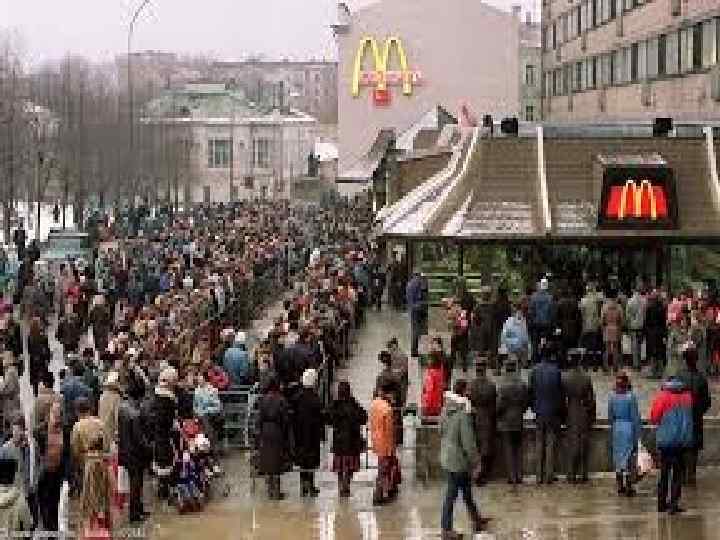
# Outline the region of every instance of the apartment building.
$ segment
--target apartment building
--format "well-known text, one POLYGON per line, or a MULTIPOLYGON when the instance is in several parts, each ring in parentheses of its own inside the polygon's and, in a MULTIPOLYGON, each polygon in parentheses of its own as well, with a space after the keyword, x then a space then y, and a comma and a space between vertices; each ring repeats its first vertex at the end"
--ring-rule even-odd
POLYGON ((720 46, 720 2, 716 0, 543 0, 542 13, 543 85, 543 119, 564 121, 642 119, 668 116, 680 120, 720 119, 720 69, 718 65, 720 46))

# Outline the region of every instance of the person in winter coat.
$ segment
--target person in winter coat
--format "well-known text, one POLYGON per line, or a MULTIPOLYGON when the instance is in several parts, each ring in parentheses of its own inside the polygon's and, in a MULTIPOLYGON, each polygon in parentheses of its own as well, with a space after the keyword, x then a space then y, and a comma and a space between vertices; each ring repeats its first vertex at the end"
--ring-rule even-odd
POLYGON ((288 453, 288 438, 290 426, 288 403, 281 393, 279 381, 274 378, 269 381, 266 394, 260 399, 257 420, 258 469, 260 473, 265 475, 268 489, 268 497, 272 500, 281 500, 285 498, 285 494, 280 491, 280 477, 286 469, 288 453))
POLYGON ((177 421, 177 401, 174 389, 177 383, 177 373, 175 369, 168 367, 161 372, 158 379, 158 383, 151 398, 144 405, 143 417, 147 420, 146 431, 152 434, 153 460, 153 467, 160 480, 158 494, 159 498, 167 498, 169 494, 169 477, 172 471, 175 450, 174 439, 174 434, 177 421))
POLYGON ((532 363, 537 364, 540 360, 540 341, 549 337, 555 322, 555 303, 553 298, 549 291, 549 283, 547 279, 543 277, 540 281, 538 290, 533 293, 529 300, 528 317, 528 327, 532 342, 532 363))
POLYGON ((666 356, 665 339, 667 335, 667 327, 664 302, 656 290, 648 296, 645 311, 645 321, 644 321, 646 341, 646 357, 652 368, 652 378, 660 379, 665 366, 666 356))
POLYGON ((145 383, 141 378, 132 373, 128 380, 127 396, 120 404, 118 412, 118 464, 126 468, 128 472, 130 486, 129 501, 129 519, 131 523, 144 521, 146 516, 143 503, 143 487, 144 471, 149 467, 152 454, 150 443, 150 434, 143 429, 143 422, 141 416, 141 401, 145 394, 145 383))
POLYGON ((479 463, 480 467, 477 479, 479 485, 486 484, 492 468, 492 462, 495 451, 496 429, 496 409, 497 389, 495 385, 487 376, 487 362, 483 357, 479 357, 476 364, 476 377, 470 388, 470 398, 473 409, 474 425, 479 455, 479 463))
POLYGON ((603 339, 606 348, 604 362, 604 368, 606 372, 609 371, 610 364, 616 372, 620 367, 622 362, 622 356, 620 347, 624 320, 624 315, 623 310, 617 299, 617 295, 615 291, 611 291, 602 308, 601 315, 601 324, 603 331, 603 339))
POLYGON ((627 303, 625 320, 630 333, 632 354, 633 358, 633 369, 639 371, 641 367, 641 351, 644 334, 646 301, 640 290, 636 289, 630 298, 627 303))
POLYGON ((206 435, 210 441, 213 452, 217 452, 221 440, 224 420, 222 414, 223 409, 218 390, 210 384, 205 374, 201 373, 197 376, 197 385, 194 392, 193 401, 193 409, 195 416, 200 422, 206 435))
POLYGON ((104 439, 105 435, 105 427, 101 420, 97 417, 92 415, 91 404, 87 398, 81 397, 75 401, 74 408, 79 418, 72 428, 70 442, 70 446, 72 462, 75 467, 77 472, 81 474, 85 466, 85 460, 93 442, 98 436, 104 439))
MULTIPOLYGON (((8 313, 4 314, 0 323, 0 328, 4 328, 4 339, 5 349, 12 352, 16 358, 23 358, 25 349, 20 326, 16 320, 13 317, 11 308, 8 313)), ((19 364, 19 375, 22 376, 24 371, 24 361, 19 364)))
POLYGON ((292 403, 294 412, 293 422, 295 446, 295 464, 300 467, 301 495, 315 497, 320 493, 314 484, 314 470, 320 467, 320 446, 325 437, 324 431, 325 417, 321 401, 315 390, 317 379, 317 372, 313 369, 307 369, 303 375, 302 380, 302 388, 296 395, 292 403))
POLYGON ((12 459, 0 459, 0 529, 7 532, 10 536, 14 533, 29 533, 33 528, 33 520, 28 503, 25 497, 15 485, 15 477, 17 473, 17 462, 12 459))
POLYGON ((80 339, 83 332, 81 317, 68 306, 65 315, 58 324, 55 336, 58 342, 62 343, 64 354, 78 353, 80 339))
POLYGON ((392 355, 387 351, 381 351, 379 354, 379 361, 382 367, 381 371, 376 378, 376 383, 374 395, 380 394, 380 389, 384 386, 388 386, 393 388, 392 395, 392 403, 396 429, 396 444, 401 445, 403 440, 402 407, 402 393, 403 389, 401 380, 392 368, 392 355))
POLYGON ((30 383, 33 388, 35 394, 37 394, 37 386, 43 374, 48 371, 48 366, 51 359, 51 352, 49 346, 48 338, 43 329, 42 324, 39 318, 32 318, 30 325, 28 340, 29 372, 30 370, 30 383))
POLYGON ((588 469, 590 444, 590 432, 596 416, 596 401, 591 379, 583 370, 580 364, 580 352, 572 351, 568 357, 568 364, 571 369, 565 377, 563 383, 567 404, 566 436, 568 443, 569 462, 567 479, 569 483, 588 482, 588 469))
POLYGON ((561 369, 564 367, 567 356, 569 350, 578 346, 579 341, 582 329, 582 317, 577 298, 573 296, 570 288, 565 288, 561 297, 557 303, 556 314, 557 326, 560 330, 560 339, 559 364, 561 369))
POLYGON ((111 451, 111 447, 117 441, 117 422, 119 406, 122 400, 119 385, 119 376, 117 372, 111 370, 108 374, 103 384, 103 391, 100 397, 98 405, 98 416, 103 424, 104 428, 105 440, 104 450, 107 452, 111 451))
POLYGON ((407 354, 402 351, 399 345, 397 338, 393 336, 387 344, 387 349, 391 356, 391 366, 394 373, 397 376, 401 383, 401 395, 400 406, 404 409, 407 399, 409 384, 409 371, 407 354))
POLYGON ((512 316, 512 305, 508 297, 508 290, 503 286, 498 289, 497 297, 493 304, 493 319, 491 343, 491 355, 493 362, 493 367, 498 370, 501 369, 498 359, 498 347, 500 343, 500 336, 505 323, 512 316))
POLYGON ((656 445, 660 460, 660 473, 658 479, 658 512, 668 511, 672 514, 677 514, 684 511, 679 505, 682 493, 682 480, 684 464, 684 453, 694 445, 693 422, 693 400, 691 392, 679 378, 671 377, 663 385, 661 390, 653 400, 650 411, 650 420, 652 424, 657 425, 656 438, 656 445))
POLYGON ((641 431, 641 420, 636 396, 632 391, 629 377, 625 373, 621 373, 616 376, 615 388, 608 401, 608 418, 611 428, 612 454, 619 495, 633 496, 635 492, 632 486, 632 473, 641 431))
POLYGON ((378 471, 373 498, 373 505, 382 505, 394 499, 398 493, 398 487, 401 481, 401 474, 399 462, 396 453, 395 432, 395 422, 391 402, 394 388, 390 385, 384 385, 371 404, 369 418, 370 437, 372 448, 378 459, 378 471))
POLYGON ((546 483, 550 484, 556 480, 554 474, 558 439, 560 430, 564 417, 565 400, 561 373, 555 361, 555 357, 552 351, 546 349, 540 354, 541 361, 533 370, 530 375, 529 386, 531 397, 531 405, 536 417, 536 477, 539 484, 546 483))
POLYGON ((492 290, 489 286, 484 286, 480 288, 480 293, 479 301, 475 304, 471 319, 471 323, 468 331, 469 347, 471 351, 488 356, 493 356, 497 349, 498 343, 496 339, 496 320, 495 305, 491 302, 492 290))
POLYGON ((435 417, 439 416, 442 408, 446 377, 444 367, 439 356, 430 356, 430 365, 426 368, 423 380, 421 403, 421 411, 423 417, 435 417))
POLYGON ((26 427, 23 413, 18 411, 14 416, 11 423, 12 427, 10 438, 4 443, 0 449, 0 457, 17 460, 18 467, 15 479, 15 485, 25 497, 28 502, 34 522, 37 522, 36 510, 37 512, 36 497, 37 488, 36 477, 32 475, 36 470, 32 463, 32 459, 26 427))
POLYGON ((602 343, 600 313, 602 301, 602 295, 596 289, 594 284, 588 284, 586 288, 586 293, 580 301, 579 304, 582 320, 582 332, 580 344, 586 351, 586 355, 594 364, 596 369, 599 365, 593 362, 599 357, 603 347, 602 343))
POLYGON ((47 531, 58 531, 58 509, 64 473, 63 460, 63 452, 64 440, 63 436, 62 397, 58 394, 54 394, 44 422, 44 428, 40 433, 36 428, 37 451, 39 455, 38 468, 37 498, 39 515, 42 522, 43 529, 47 531))
POLYGON ((19 378, 17 370, 15 357, 9 352, 5 352, 2 358, 4 375, 0 384, 0 399, 2 399, 3 429, 6 434, 10 431, 10 425, 13 418, 16 413, 21 410, 19 378))
POLYGON ((509 484, 522 484, 522 456, 524 417, 525 412, 530 404, 529 390, 527 385, 518 374, 516 361, 511 359, 506 364, 506 375, 499 385, 496 411, 497 427, 504 449, 506 472, 509 484))
POLYGON ((223 366, 228 375, 230 376, 231 382, 234 386, 250 385, 250 373, 248 355, 246 348, 246 336, 244 332, 239 331, 235 334, 232 346, 225 351, 223 358, 223 366))
POLYGON ((97 536, 99 531, 108 531, 112 530, 111 509, 112 495, 115 491, 114 480, 109 467, 105 463, 103 450, 104 440, 103 434, 100 432, 95 434, 88 441, 88 447, 83 466, 83 473, 82 490, 80 500, 80 515, 79 522, 82 533, 81 538, 89 539, 97 536))
POLYGON ((108 336, 113 324, 113 316, 105 300, 105 296, 97 295, 93 300, 93 306, 89 314, 89 322, 92 326, 94 346, 96 350, 103 351, 107 348, 108 342, 108 336))
POLYGON ((333 470, 338 476, 339 497, 350 497, 350 486, 353 474, 360 470, 360 454, 364 451, 361 427, 367 423, 368 417, 366 412, 352 395, 350 385, 347 381, 339 381, 337 392, 337 399, 333 401, 329 413, 328 418, 333 430, 332 445, 333 459, 333 470))
POLYGON ((698 369, 698 354, 697 349, 689 348, 683 354, 687 368, 681 372, 679 377, 692 394, 693 430, 694 435, 693 444, 685 454, 685 471, 684 480, 687 485, 696 485, 696 472, 698 457, 704 445, 704 423, 703 418, 711 406, 711 396, 709 390, 707 378, 698 369))
POLYGON ((447 487, 441 514, 441 532, 443 540, 456 539, 457 535, 453 531, 453 513, 455 500, 460 493, 466 505, 475 533, 482 532, 487 521, 482 518, 472 495, 471 474, 477 464, 479 456, 471 420, 471 404, 467 396, 468 388, 465 380, 456 381, 453 392, 446 393, 440 426, 441 438, 440 461, 442 467, 447 473, 447 487))
POLYGON ((527 365, 529 356, 528 352, 529 336, 528 338, 527 324, 522 311, 521 306, 517 304, 513 315, 507 319, 502 329, 500 337, 500 341, 509 357, 510 361, 522 365, 527 365))
POLYGON ((418 344, 421 336, 427 333, 428 323, 428 307, 427 303, 428 287, 427 279, 418 272, 415 272, 406 287, 406 300, 411 320, 411 356, 418 357, 418 344))

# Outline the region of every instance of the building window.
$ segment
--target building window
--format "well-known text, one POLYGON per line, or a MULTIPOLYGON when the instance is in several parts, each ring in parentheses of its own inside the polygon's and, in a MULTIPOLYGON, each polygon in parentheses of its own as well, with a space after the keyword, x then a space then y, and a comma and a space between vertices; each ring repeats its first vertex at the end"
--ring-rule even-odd
POLYGON ((568 16, 566 12, 561 18, 561 29, 560 42, 563 43, 569 41, 568 22, 568 16))
POLYGON ((228 139, 208 139, 208 168, 228 168, 230 165, 232 157, 232 152, 231 141, 228 139))
POLYGON ((261 138, 254 140, 255 152, 255 163, 257 168, 269 168, 271 161, 271 143, 270 139, 261 138))
POLYGON ((591 84, 592 88, 597 88, 598 82, 598 57, 593 57, 591 64, 591 84))
POLYGON ((668 75, 678 74, 679 70, 679 44, 680 34, 677 32, 673 32, 667 35, 666 44, 666 63, 665 68, 668 75))
POLYGON ((639 44, 635 42, 630 48, 630 80, 637 83, 639 74, 639 44))
POLYGON ((591 6, 592 12, 591 11, 592 24, 592 28, 596 28, 600 21, 601 17, 600 8, 601 4, 600 0, 592 0, 591 6))
POLYGON ((244 188, 247 190, 253 190, 254 188, 254 177, 252 176, 245 176, 244 179, 244 188))
POLYGON ((207 204, 211 203, 211 187, 209 186, 204 186, 203 189, 203 202, 207 204))
POLYGON ((633 7, 634 0, 624 0, 624 10, 626 11, 630 11, 633 7))
POLYGON ((658 53, 657 57, 658 65, 658 75, 661 76, 667 74, 667 35, 660 35, 658 38, 658 53))
POLYGON ((578 92, 583 90, 583 80, 582 82, 583 74, 583 69, 582 62, 577 62, 575 65, 575 79, 574 90, 578 92))
POLYGON ((703 47, 705 42, 703 38, 704 28, 704 24, 699 22, 693 29, 692 35, 693 35, 692 55, 693 61, 693 69, 701 69, 703 66, 704 52, 703 47))
POLYGON ((557 48, 557 22, 553 22, 552 29, 552 48, 555 49, 557 48))
POLYGON ((702 33, 702 38, 703 42, 702 49, 702 68, 708 68, 715 64, 717 60, 717 23, 718 19, 711 19, 703 23, 704 27, 702 33))
POLYGON ((531 64, 527 64, 525 71, 525 82, 526 86, 530 86, 531 87, 535 86, 535 66, 531 64))
POLYGON ((525 108, 525 120, 529 122, 533 122, 535 121, 534 114, 534 106, 528 104, 525 108))
POLYGON ((643 41, 638 44, 638 72, 637 74, 638 80, 643 81, 647 79, 648 73, 648 67, 647 62, 648 58, 647 51, 647 42, 643 41))
POLYGON ((653 38, 647 41, 647 79, 655 79, 658 75, 658 45, 659 41, 658 38, 653 38))
POLYGON ((230 200, 231 202, 238 201, 239 199, 239 195, 238 186, 237 186, 233 184, 230 187, 230 200))
MULTIPOLYGON (((616 18, 617 14, 616 7, 617 7, 616 0, 611 0, 607 0, 609 4, 609 20, 612 20, 616 18)), ((617 0, 617 1, 621 2, 623 0, 617 0)))

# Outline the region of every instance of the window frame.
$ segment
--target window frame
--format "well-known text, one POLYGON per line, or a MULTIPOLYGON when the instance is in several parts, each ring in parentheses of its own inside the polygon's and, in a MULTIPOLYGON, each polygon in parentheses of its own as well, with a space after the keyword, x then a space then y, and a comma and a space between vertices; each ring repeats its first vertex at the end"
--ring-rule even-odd
POLYGON ((207 148, 208 152, 208 159, 207 161, 209 169, 226 169, 230 168, 233 157, 232 139, 229 139, 213 137, 208 139, 208 144, 207 148), (226 147, 222 150, 219 150, 220 144, 226 147))

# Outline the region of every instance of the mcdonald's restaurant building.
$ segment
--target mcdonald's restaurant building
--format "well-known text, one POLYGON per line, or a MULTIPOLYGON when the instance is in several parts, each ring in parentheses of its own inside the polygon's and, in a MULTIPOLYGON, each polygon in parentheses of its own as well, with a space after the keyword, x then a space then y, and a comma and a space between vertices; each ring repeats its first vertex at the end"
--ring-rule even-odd
POLYGON ((338 46, 338 106, 339 176, 362 183, 368 179, 377 160, 371 155, 383 133, 391 131, 399 137, 431 110, 440 106, 454 116, 464 106, 482 119, 482 115, 490 114, 497 118, 518 115, 520 108, 520 34, 526 23, 521 22, 519 13, 513 14, 499 10, 480 1, 454 0, 381 0, 351 13, 345 4, 338 5, 338 22, 333 26, 338 46))
POLYGON ((630 123, 525 125, 517 136, 508 136, 480 128, 461 130, 461 142, 455 146, 449 165, 403 198, 380 211, 379 233, 390 246, 401 246, 410 267, 428 273, 435 301, 444 295, 459 274, 466 277, 471 285, 503 283, 517 293, 549 273, 554 282, 582 290, 588 281, 598 281, 602 287, 627 291, 639 286, 661 286, 676 290, 707 285, 717 290, 720 273, 720 124, 711 122, 674 123, 673 127, 646 120, 630 123))

